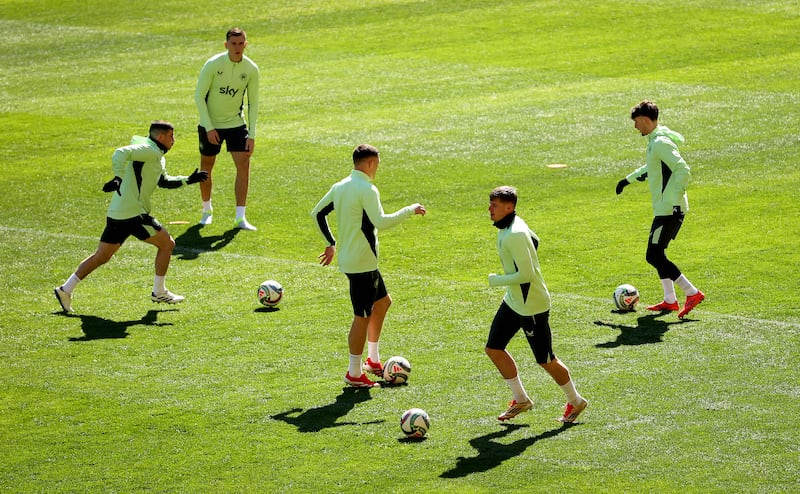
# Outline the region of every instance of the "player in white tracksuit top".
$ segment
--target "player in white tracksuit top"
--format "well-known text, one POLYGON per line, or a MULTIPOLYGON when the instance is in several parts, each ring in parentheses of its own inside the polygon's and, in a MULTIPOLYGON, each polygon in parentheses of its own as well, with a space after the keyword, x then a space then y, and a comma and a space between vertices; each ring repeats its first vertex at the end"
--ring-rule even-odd
POLYGON ((572 423, 589 403, 577 391, 568 369, 553 353, 551 332, 549 322, 550 296, 541 273, 537 251, 539 240, 522 218, 516 215, 517 191, 514 187, 500 186, 490 192, 489 215, 498 229, 497 248, 505 274, 489 274, 489 286, 506 286, 506 293, 492 323, 485 350, 512 391, 513 398, 508 409, 497 418, 502 422, 532 408, 532 402, 523 388, 515 361, 506 348, 511 338, 522 328, 538 364, 550 375, 563 390, 568 400, 564 413, 559 420, 565 423, 572 423))

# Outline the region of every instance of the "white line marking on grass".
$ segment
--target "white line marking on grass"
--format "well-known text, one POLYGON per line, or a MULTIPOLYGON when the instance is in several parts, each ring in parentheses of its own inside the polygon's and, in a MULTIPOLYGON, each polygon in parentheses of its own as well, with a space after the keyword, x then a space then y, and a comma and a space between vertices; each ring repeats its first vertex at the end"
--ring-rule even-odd
MULTIPOLYGON (((54 238, 64 238, 72 240, 99 242, 99 234, 96 236, 90 236, 67 233, 53 232, 48 232, 34 229, 9 227, 0 225, 0 231, 6 231, 29 235, 37 237, 48 236, 54 238)), ((208 249, 199 249, 180 246, 175 247, 181 251, 177 254, 184 252, 194 254, 213 254, 225 256, 230 258, 245 259, 265 259, 276 260, 288 263, 316 265, 318 263, 311 261, 307 262, 278 258, 272 258, 267 256, 247 254, 229 253, 224 253, 208 249)), ((135 242, 129 240, 125 244, 125 248, 139 248, 143 250, 148 250, 152 248, 149 244, 136 240, 135 242)))
MULTIPOLYGON (((747 324, 754 324, 771 325, 779 327, 800 330, 800 323, 796 323, 785 321, 772 320, 735 315, 712 312, 703 310, 703 313, 717 318, 738 321, 747 324)), ((213 251, 180 247, 182 251, 194 254, 214 254, 220 256, 237 259, 273 259, 290 264, 317 266, 318 262, 310 262, 274 258, 258 255, 213 251)), ((64 238, 76 240, 98 241, 98 237, 65 233, 49 232, 35 229, 10 227, 0 225, 0 231, 13 232, 37 237, 48 236, 54 238, 64 238)), ((593 304, 605 299, 575 294, 563 293, 550 293, 555 297, 584 301, 593 304)), ((150 247, 140 242, 130 244, 143 248, 150 247)), ((409 278, 416 278, 423 279, 423 276, 409 276, 409 278)))

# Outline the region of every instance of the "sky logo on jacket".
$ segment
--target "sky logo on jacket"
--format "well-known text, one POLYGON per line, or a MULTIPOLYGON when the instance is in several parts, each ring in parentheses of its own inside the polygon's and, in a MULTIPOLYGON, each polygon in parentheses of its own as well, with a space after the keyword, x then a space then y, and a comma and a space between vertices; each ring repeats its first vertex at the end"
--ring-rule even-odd
POLYGON ((235 88, 228 86, 224 87, 220 87, 219 89, 219 93, 225 95, 230 95, 231 97, 235 97, 239 90, 235 88))

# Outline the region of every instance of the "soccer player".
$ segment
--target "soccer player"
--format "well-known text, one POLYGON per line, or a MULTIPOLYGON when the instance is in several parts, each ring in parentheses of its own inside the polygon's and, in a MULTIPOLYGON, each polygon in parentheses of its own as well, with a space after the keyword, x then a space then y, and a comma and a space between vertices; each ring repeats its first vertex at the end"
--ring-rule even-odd
POLYGON ((490 274, 488 280, 491 287, 506 286, 506 292, 492 323, 486 344, 485 351, 509 386, 513 397, 508 409, 497 417, 502 422, 531 409, 533 405, 520 380, 516 363, 506 348, 512 337, 522 328, 538 364, 555 380, 568 398, 564 413, 558 420, 565 423, 572 423, 589 403, 577 391, 568 369, 554 354, 549 323, 550 297, 541 272, 537 252, 539 240, 522 218, 516 215, 517 189, 510 186, 501 186, 491 190, 488 210, 494 225, 498 230, 497 247, 504 274, 490 274))
POLYGON ((77 269, 63 285, 53 290, 64 312, 72 312, 71 300, 73 292, 77 285, 97 268, 109 261, 129 236, 133 236, 156 247, 154 286, 150 297, 153 302, 175 304, 183 301, 184 297, 171 292, 166 288, 165 279, 175 242, 173 238, 154 217, 150 216, 152 194, 157 187, 174 188, 207 180, 207 172, 195 170, 190 176, 171 176, 166 173, 164 154, 171 149, 175 141, 173 124, 160 120, 151 123, 148 137, 134 136, 130 144, 116 149, 112 156, 113 179, 103 185, 103 191, 113 193, 108 209, 105 229, 102 233, 97 251, 80 263, 77 269))
POLYGON ((225 46, 227 50, 208 59, 201 70, 194 95, 201 122, 198 127, 200 159, 200 169, 208 172, 209 179, 200 186, 203 211, 200 222, 201 226, 211 224, 213 220, 212 193, 212 170, 224 140, 234 162, 236 169, 235 189, 236 211, 235 228, 246 230, 257 230, 247 220, 245 216, 250 174, 250 159, 254 149, 258 113, 259 93, 259 71, 257 65, 243 53, 247 43, 245 31, 234 27, 226 33, 225 46), (244 115, 245 97, 247 101, 247 120, 244 115))
POLYGON ((339 268, 349 279, 350 294, 354 315, 348 338, 349 352, 349 367, 344 379, 347 384, 356 387, 371 387, 377 385, 361 370, 365 367, 369 373, 379 376, 383 373, 379 352, 379 339, 386 314, 392 302, 378 267, 379 244, 378 239, 378 230, 387 229, 416 214, 426 215, 425 207, 417 203, 405 207, 391 214, 385 214, 380 199, 378 189, 371 183, 374 179, 380 162, 379 151, 371 145, 361 144, 355 148, 352 155, 354 168, 349 176, 334 184, 313 209, 311 214, 327 244, 325 251, 319 256, 322 266, 328 266, 334 258, 337 244, 328 224, 327 217, 335 209, 339 240, 339 268), (368 339, 368 357, 363 366, 361 361, 365 343, 368 339))
POLYGON ((690 178, 690 168, 680 154, 677 145, 686 141, 682 135, 658 123, 659 109, 654 102, 645 100, 633 107, 630 114, 636 128, 648 141, 645 164, 640 167, 618 182, 615 193, 619 195, 628 184, 635 180, 641 181, 648 180, 654 213, 646 253, 646 261, 656 269, 661 280, 664 297, 662 302, 646 308, 652 311, 679 311, 678 317, 682 319, 700 303, 704 300, 705 295, 694 286, 674 263, 667 258, 666 250, 672 240, 676 238, 688 209, 688 200, 686 191, 690 178), (682 310, 678 305, 674 284, 679 286, 686 296, 686 300, 682 310))

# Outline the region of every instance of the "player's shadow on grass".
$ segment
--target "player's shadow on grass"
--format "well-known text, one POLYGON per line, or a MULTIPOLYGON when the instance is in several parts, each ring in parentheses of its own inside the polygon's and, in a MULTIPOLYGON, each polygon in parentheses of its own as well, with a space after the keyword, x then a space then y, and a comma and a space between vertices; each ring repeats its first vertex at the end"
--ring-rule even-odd
POLYGON ((173 251, 173 255, 177 255, 178 259, 185 260, 196 260, 202 253, 220 250, 229 244, 241 229, 233 228, 220 235, 201 236, 200 233, 204 225, 197 224, 190 227, 175 239, 176 245, 173 251))
POLYGON ((109 339, 124 338, 128 336, 128 328, 134 326, 140 325, 151 326, 171 326, 173 323, 161 323, 157 322, 157 317, 160 312, 170 312, 176 309, 171 309, 167 310, 149 310, 140 320, 126 321, 115 321, 91 315, 64 314, 68 317, 81 319, 84 336, 80 337, 70 337, 68 341, 88 341, 100 339, 109 339))
POLYGON ((319 407, 308 409, 304 411, 300 408, 295 408, 272 416, 271 418, 296 426, 299 432, 318 432, 324 429, 350 425, 374 424, 384 422, 383 420, 379 420, 367 422, 340 422, 339 419, 347 415, 357 404, 371 399, 369 388, 362 388, 346 387, 333 403, 319 407))
POLYGON ((478 455, 473 457, 459 457, 454 468, 440 474, 440 478, 458 478, 465 477, 471 474, 488 471, 499 466, 505 461, 520 455, 529 447, 541 440, 548 439, 556 436, 576 424, 564 424, 559 427, 542 433, 536 436, 523 438, 508 444, 495 441, 506 436, 519 429, 528 427, 528 425, 514 424, 502 424, 505 429, 469 440, 470 445, 478 451, 478 455))
POLYGON ((685 321, 675 321, 669 322, 657 319, 656 318, 662 316, 661 312, 645 315, 637 318, 637 324, 633 326, 602 321, 595 321, 595 325, 610 327, 621 331, 616 340, 594 345, 598 348, 614 348, 625 345, 631 346, 647 344, 659 343, 663 342, 663 335, 670 329, 670 325, 681 324, 685 321))

